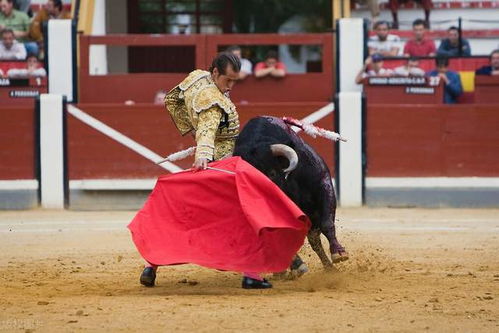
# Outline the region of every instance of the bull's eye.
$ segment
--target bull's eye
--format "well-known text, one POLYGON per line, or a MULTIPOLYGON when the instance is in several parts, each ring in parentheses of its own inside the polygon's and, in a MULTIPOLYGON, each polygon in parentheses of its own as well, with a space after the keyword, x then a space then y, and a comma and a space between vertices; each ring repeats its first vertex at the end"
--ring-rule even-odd
POLYGON ((277 172, 273 169, 272 168, 269 172, 269 178, 275 178, 277 176, 277 172))

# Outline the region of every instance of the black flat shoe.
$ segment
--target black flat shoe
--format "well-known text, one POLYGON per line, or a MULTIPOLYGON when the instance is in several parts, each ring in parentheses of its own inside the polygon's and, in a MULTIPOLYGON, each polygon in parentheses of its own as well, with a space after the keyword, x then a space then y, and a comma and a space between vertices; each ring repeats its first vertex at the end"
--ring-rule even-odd
POLYGON ((153 287, 155 284, 156 273, 154 269, 151 267, 145 267, 140 277, 140 283, 145 286, 148 287, 153 287))
POLYGON ((261 280, 254 279, 249 277, 243 277, 242 284, 242 288, 247 289, 267 289, 272 288, 272 284, 265 279, 261 280))

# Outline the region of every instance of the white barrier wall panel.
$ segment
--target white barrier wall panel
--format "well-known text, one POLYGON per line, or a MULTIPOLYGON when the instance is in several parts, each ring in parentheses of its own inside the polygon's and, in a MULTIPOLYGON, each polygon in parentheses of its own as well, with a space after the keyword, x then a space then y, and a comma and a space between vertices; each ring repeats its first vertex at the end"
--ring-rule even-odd
POLYGON ((362 91, 362 86, 355 83, 355 78, 358 72, 361 68, 363 64, 364 48, 364 24, 362 19, 357 18, 343 19, 339 20, 339 47, 338 51, 339 57, 338 62, 339 60, 339 87, 338 91, 342 92, 349 91, 362 91))
POLYGON ((63 106, 63 98, 61 95, 47 94, 42 94, 40 98, 40 163, 41 204, 42 208, 59 209, 64 209, 64 129, 63 106))
POLYGON ((68 102, 72 102, 74 98, 73 91, 73 55, 72 50, 73 46, 72 35, 72 20, 48 20, 48 53, 48 88, 50 94, 58 94, 65 95, 68 102))
MULTIPOLYGON (((91 45, 89 49, 89 58, 90 75, 108 75, 107 56, 107 47, 104 45, 91 45)), ((92 26, 92 35, 106 35, 106 0, 96 0, 95 2, 93 19, 92 26)))
POLYGON ((362 143, 362 96, 360 92, 341 92, 338 94, 339 116, 339 132, 349 140, 345 143, 339 143, 339 193, 340 205, 344 207, 361 206, 363 202, 362 143))

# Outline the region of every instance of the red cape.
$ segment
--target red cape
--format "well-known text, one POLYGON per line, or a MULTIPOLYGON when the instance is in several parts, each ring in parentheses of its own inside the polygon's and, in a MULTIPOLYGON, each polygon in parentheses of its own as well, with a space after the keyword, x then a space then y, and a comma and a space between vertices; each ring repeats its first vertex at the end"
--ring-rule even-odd
POLYGON ((289 265, 293 257, 303 244, 310 225, 308 218, 280 189, 263 174, 238 156, 209 164, 209 166, 231 171, 235 174, 212 170, 194 172, 190 170, 160 177, 144 206, 137 214, 129 225, 133 240, 138 250, 145 260, 156 265, 167 265, 189 263, 222 270, 260 272, 276 272, 285 270, 289 265))

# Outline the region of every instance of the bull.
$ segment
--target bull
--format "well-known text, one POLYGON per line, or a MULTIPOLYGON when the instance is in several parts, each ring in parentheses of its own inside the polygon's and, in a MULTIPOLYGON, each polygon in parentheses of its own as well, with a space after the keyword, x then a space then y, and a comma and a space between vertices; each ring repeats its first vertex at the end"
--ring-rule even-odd
MULTIPOLYGON (((311 228, 307 236, 310 245, 319 258, 324 268, 330 269, 334 263, 348 259, 347 253, 337 240, 335 227, 336 197, 329 170, 326 164, 313 148, 303 141, 292 129, 284 119, 268 116, 262 116, 251 119, 244 127, 236 140, 233 156, 239 156, 263 173, 277 185, 309 218, 311 222, 311 228), (331 260, 327 257, 321 242, 321 232, 328 239, 331 256, 331 260)), ((306 267, 297 254, 291 265, 291 270, 297 272, 299 276, 306 271, 306 267)))

